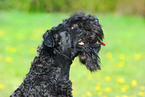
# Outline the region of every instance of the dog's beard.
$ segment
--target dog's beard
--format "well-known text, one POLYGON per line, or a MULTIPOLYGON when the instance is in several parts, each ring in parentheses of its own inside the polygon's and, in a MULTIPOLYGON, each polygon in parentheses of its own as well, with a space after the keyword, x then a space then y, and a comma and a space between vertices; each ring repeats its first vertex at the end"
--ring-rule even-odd
POLYGON ((83 48, 83 52, 80 52, 79 55, 80 62, 86 66, 88 70, 89 69, 91 72, 94 71, 101 69, 100 65, 99 67, 100 59, 100 57, 99 59, 98 53, 100 49, 100 47, 98 48, 83 48))

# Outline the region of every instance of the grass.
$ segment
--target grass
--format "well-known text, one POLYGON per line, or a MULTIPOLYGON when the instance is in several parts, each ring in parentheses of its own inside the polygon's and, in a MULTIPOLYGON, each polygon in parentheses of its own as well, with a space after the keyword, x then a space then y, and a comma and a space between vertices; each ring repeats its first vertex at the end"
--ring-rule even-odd
MULTIPOLYGON (((144 53, 145 45, 145 39, 144 41, 145 33, 145 21, 143 18, 136 16, 125 16, 103 15, 96 15, 99 19, 105 33, 105 37, 104 42, 107 44, 106 47, 102 47, 102 49, 100 53, 102 70, 96 72, 90 73, 86 68, 86 67, 80 64, 78 58, 75 59, 71 67, 70 78, 73 83, 73 93, 74 97, 145 97, 145 78, 144 76, 145 72, 144 67, 145 69, 145 51, 144 53)), ((23 80, 25 76, 28 72, 33 58, 37 55, 36 51, 37 47, 41 44, 42 40, 42 35, 45 31, 53 26, 57 26, 63 19, 69 17, 69 14, 57 13, 40 13, 42 14, 35 13, 31 14, 12 11, 14 12, 0 12, 0 97, 8 97, 20 84, 23 80)))

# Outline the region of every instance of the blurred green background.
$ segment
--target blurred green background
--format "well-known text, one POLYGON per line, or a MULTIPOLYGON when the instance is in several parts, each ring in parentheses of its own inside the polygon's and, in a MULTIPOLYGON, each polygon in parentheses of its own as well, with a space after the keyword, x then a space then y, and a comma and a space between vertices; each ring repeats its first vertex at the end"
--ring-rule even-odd
POLYGON ((42 36, 44 32, 48 29, 61 23, 63 19, 68 18, 72 13, 80 11, 84 11, 92 14, 99 18, 101 24, 105 34, 105 38, 104 41, 106 45, 100 52, 102 70, 96 72, 90 73, 86 68, 86 67, 79 63, 78 57, 75 59, 71 67, 70 78, 73 83, 73 93, 74 97, 145 97, 145 58, 145 0, 0 0, 0 97, 8 97, 21 83, 25 77, 28 72, 31 65, 32 60, 37 54, 37 47, 41 44, 42 40, 42 36))

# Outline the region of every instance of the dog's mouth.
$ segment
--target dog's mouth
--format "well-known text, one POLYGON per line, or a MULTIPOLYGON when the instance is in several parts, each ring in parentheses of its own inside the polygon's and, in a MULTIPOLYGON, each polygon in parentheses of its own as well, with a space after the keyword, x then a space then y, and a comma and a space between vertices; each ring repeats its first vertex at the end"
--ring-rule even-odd
POLYGON ((86 41, 79 41, 78 44, 81 45, 82 45, 95 44, 94 47, 95 45, 98 46, 99 45, 106 46, 106 44, 104 42, 100 41, 101 42, 97 41, 88 42, 86 41))
POLYGON ((101 44, 103 46, 107 45, 103 42, 101 41, 90 41, 92 42, 82 41, 82 40, 78 42, 78 43, 81 48, 79 55, 80 62, 84 64, 84 66, 85 64, 87 68, 91 71, 95 71, 101 69, 100 65, 99 67, 100 59, 98 55, 98 53, 101 47, 101 44))

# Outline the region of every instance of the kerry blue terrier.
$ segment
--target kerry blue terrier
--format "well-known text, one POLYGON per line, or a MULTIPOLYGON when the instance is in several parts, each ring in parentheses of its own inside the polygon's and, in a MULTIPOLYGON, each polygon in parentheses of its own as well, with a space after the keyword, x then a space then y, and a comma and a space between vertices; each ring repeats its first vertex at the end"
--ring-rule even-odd
POLYGON ((85 13, 81 12, 77 13, 76 13, 69 18, 64 20, 63 23, 59 24, 58 26, 46 31, 43 36, 44 41, 43 39, 42 45, 38 47, 38 53, 39 55, 35 57, 33 61, 29 72, 23 82, 14 92, 10 97, 72 97, 72 84, 70 80, 69 81, 69 76, 70 66, 75 57, 79 56, 80 62, 86 66, 91 72, 96 70, 101 69, 99 65, 99 58, 98 53, 101 47, 101 45, 106 45, 104 44, 106 43, 102 42, 104 36, 103 31, 100 24, 98 19, 91 15, 85 15, 85 13))

